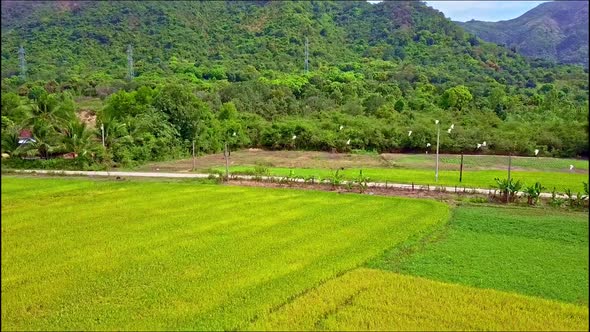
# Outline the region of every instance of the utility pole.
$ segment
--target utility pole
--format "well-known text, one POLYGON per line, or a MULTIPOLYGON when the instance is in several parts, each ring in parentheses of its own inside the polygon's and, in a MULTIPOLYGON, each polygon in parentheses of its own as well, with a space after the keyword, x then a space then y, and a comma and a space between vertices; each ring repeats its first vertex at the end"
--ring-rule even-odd
POLYGON ((226 140, 224 147, 224 155, 225 159, 226 173, 225 178, 226 176, 226 180, 229 180, 229 164, 228 145, 226 140))
POLYGON ((510 183, 511 177, 510 178, 511 166, 511 154, 512 154, 510 151, 509 156, 508 171, 508 183, 510 183))
POLYGON ((25 52, 24 47, 21 45, 18 52, 19 57, 20 73, 20 77, 23 82, 26 78, 26 71, 25 52))
POLYGON ((440 125, 439 120, 435 120, 435 121, 437 128, 437 138, 436 157, 436 165, 435 178, 435 182, 438 182, 439 170, 439 147, 440 129, 440 125))
POLYGON ((195 141, 193 138, 192 143, 192 171, 196 170, 195 169, 195 141))
POLYGON ((308 39, 306 36, 305 41, 305 73, 306 75, 309 71, 309 56, 308 43, 308 39))
POLYGON ((134 75, 133 64, 134 66, 133 57, 133 50, 131 45, 129 43, 127 50, 128 71, 127 75, 127 79, 130 81, 133 79, 134 75))
POLYGON ((101 129, 102 143, 104 149, 105 146, 105 136, 104 127, 104 123, 101 123, 101 129))

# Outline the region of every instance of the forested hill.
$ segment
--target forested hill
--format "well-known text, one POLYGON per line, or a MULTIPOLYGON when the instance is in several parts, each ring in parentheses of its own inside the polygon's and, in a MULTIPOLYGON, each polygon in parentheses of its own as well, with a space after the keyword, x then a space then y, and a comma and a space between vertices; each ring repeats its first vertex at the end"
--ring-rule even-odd
MULTIPOLYGON (((199 136, 202 151, 217 151, 224 135, 221 123, 231 117, 244 135, 235 142, 235 146, 254 146, 270 148, 339 149, 373 149, 381 151, 422 151, 432 139, 433 118, 457 125, 452 137, 442 138, 443 151, 456 152, 473 148, 477 142, 488 141, 490 153, 512 151, 530 155, 536 146, 549 155, 587 155, 588 72, 580 66, 557 66, 545 61, 531 61, 506 48, 482 41, 449 20, 441 13, 418 1, 385 1, 374 5, 363 1, 173 1, 78 1, 26 2, 2 1, 2 89, 36 101, 40 93, 59 94, 63 91, 74 96, 100 97, 106 105, 97 115, 101 121, 137 121, 137 115, 169 119, 170 135, 182 150, 195 135, 199 136), (127 80, 128 46, 132 47, 133 79, 127 80), (19 46, 25 51, 26 71, 20 78, 19 46), (309 45, 309 73, 304 72, 306 38, 309 45), (411 127, 414 133, 410 139, 406 134, 411 127), (299 137, 296 142, 290 141, 293 134, 299 137), (199 113, 199 122, 190 117, 199 113), (340 125, 344 125, 342 132, 335 132, 340 125)), ((10 104, 3 99, 3 117, 10 104)), ((151 152, 141 158, 155 158, 156 154, 151 152)))
POLYGON ((458 21, 457 23, 486 41, 502 44, 515 49, 520 53, 528 56, 548 59, 563 63, 581 64, 587 67, 589 59, 588 55, 589 19, 588 1, 551 1, 538 6, 519 17, 511 20, 495 22, 470 21, 463 23, 458 21))

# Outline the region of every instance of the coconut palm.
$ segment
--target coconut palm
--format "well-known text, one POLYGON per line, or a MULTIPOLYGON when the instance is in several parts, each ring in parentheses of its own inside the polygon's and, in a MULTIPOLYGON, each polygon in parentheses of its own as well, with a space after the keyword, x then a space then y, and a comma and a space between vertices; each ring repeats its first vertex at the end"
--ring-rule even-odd
POLYGON ((83 156, 92 151, 98 145, 91 139, 94 135, 93 131, 87 127, 85 123, 75 120, 67 123, 67 124, 61 132, 61 142, 60 149, 66 152, 75 154, 78 156, 83 156))

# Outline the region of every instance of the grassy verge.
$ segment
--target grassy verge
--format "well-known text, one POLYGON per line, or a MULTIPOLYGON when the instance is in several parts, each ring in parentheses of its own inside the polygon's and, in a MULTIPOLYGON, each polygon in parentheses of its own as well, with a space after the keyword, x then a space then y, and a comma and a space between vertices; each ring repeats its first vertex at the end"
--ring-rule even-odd
MULTIPOLYGON (((582 182, 588 182, 588 174, 545 172, 513 171, 510 177, 530 185, 538 181, 545 187, 547 192, 551 191, 554 187, 559 191, 570 189, 575 192, 582 191, 582 182)), ((398 183, 414 183, 420 185, 435 185, 434 170, 423 170, 367 168, 363 170, 363 175, 369 177, 371 181, 398 183)), ((493 188, 495 184, 494 178, 507 178, 507 172, 490 170, 464 172, 462 182, 459 182, 459 171, 448 171, 440 170, 438 185, 453 186, 465 186, 469 188, 493 188)), ((268 168, 270 175, 279 176, 287 176, 293 171, 294 176, 314 177, 328 180, 333 175, 335 171, 328 169, 284 168, 268 168)), ((353 180, 359 177, 359 169, 350 168, 339 172, 345 180, 353 180)), ((238 174, 250 174, 254 173, 254 167, 238 166, 230 168, 230 172, 238 174)), ((214 170, 225 172, 224 168, 219 167, 214 170)))
POLYGON ((369 266, 437 280, 484 288, 490 288, 536 296, 579 304, 588 306, 588 213, 568 213, 526 208, 472 207, 460 207, 455 210, 446 230, 433 237, 428 241, 419 243, 403 250, 397 249, 370 263, 369 266))
POLYGON ((561 303, 509 293, 450 284, 383 271, 367 269, 357 269, 327 283, 286 305, 264 319, 257 321, 249 328, 255 330, 413 330, 421 331, 459 330, 518 330, 522 331, 551 330, 563 331, 570 330, 588 330, 588 312, 586 307, 561 303))
POLYGON ((2 177, 2 330, 220 330, 241 329, 316 286, 360 265, 391 247, 439 226, 449 217, 448 207, 436 201, 335 194, 323 192, 138 181, 95 181, 70 178, 32 178, 2 177))

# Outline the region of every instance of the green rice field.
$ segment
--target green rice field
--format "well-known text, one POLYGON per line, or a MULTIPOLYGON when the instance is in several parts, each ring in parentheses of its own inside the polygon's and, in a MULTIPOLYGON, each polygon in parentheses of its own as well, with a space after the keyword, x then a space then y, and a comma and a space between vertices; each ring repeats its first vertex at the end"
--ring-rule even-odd
POLYGON ((446 205, 433 201, 305 191, 234 187, 189 183, 94 181, 65 178, 28 178, 2 177, 2 330, 114 330, 220 330, 243 329, 252 322, 265 317, 270 311, 320 283, 361 265, 369 259, 419 233, 428 231, 448 219, 449 210, 446 205))
MULTIPOLYGON (((495 178, 507 179, 507 171, 491 170, 464 171, 462 181, 459 182, 460 171, 439 170, 439 180, 435 183, 435 175, 433 170, 417 169, 372 168, 361 169, 364 176, 369 177, 370 181, 381 182, 401 183, 421 185, 437 185, 473 188, 495 188, 495 178)), ((574 192, 582 191, 582 182, 588 182, 588 174, 574 173, 519 171, 512 171, 511 176, 515 181, 519 180, 527 185, 531 185, 538 181, 545 187, 545 192, 549 192, 555 187, 557 191, 562 192, 566 189, 570 189, 574 192)), ((283 168, 269 167, 270 175, 277 176, 294 176, 309 177, 313 176, 317 179, 328 179, 335 174, 335 170, 327 169, 283 168)), ((344 180, 356 180, 359 176, 360 168, 349 168, 339 171, 344 180)), ((254 174, 255 167, 236 166, 230 168, 230 173, 241 174, 254 174)), ((223 172, 224 168, 218 166, 217 171, 223 172)))
POLYGON ((588 225, 587 214, 544 209, 465 206, 454 208, 438 201, 304 190, 229 186, 190 181, 137 180, 127 181, 71 178, 2 176, 2 330, 588 330, 588 225))
POLYGON ((483 288, 490 288, 588 306, 589 238, 588 214, 541 209, 510 207, 501 207, 462 206, 453 210, 453 215, 447 226, 431 236, 409 246, 401 246, 370 263, 371 267, 448 282, 483 288))

